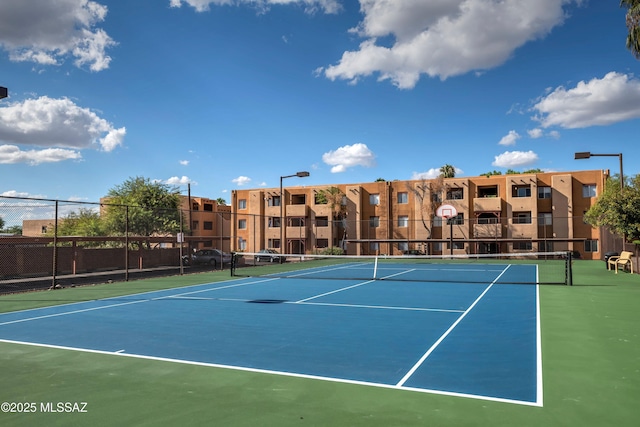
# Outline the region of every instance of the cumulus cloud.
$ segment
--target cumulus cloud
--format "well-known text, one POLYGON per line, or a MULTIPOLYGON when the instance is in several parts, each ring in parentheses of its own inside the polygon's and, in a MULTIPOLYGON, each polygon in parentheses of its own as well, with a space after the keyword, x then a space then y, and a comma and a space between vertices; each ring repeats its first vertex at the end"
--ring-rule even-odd
POLYGON ((595 78, 587 82, 581 81, 573 88, 558 87, 535 104, 533 108, 538 114, 533 118, 538 121, 543 128, 554 126, 570 129, 594 126, 604 126, 628 120, 640 118, 640 80, 631 76, 615 72, 610 72, 601 79, 595 78))
MULTIPOLYGON (((413 172, 410 180, 427 180, 436 178, 440 176, 441 174, 440 168, 432 168, 424 172, 413 172)), ((456 176, 462 175, 464 172, 463 170, 457 167, 454 167, 455 172, 456 176)))
POLYGON ((75 66, 87 67, 92 71, 100 71, 108 68, 111 59, 106 51, 117 44, 103 29, 96 26, 106 19, 107 7, 94 1, 82 0, 59 0, 54 2, 38 0, 0 1, 0 47, 8 52, 10 60, 18 62, 32 62, 42 65, 59 65, 68 57, 73 57, 75 66))
POLYGON ((55 99, 44 96, 36 99, 28 99, 22 102, 13 103, 6 107, 0 108, 0 141, 11 144, 2 146, 3 160, 11 163, 23 161, 32 164, 80 158, 79 152, 60 148, 60 147, 78 149, 96 148, 108 152, 122 145, 126 131, 125 127, 117 129, 111 124, 90 110, 79 106, 67 98, 55 99), (43 150, 21 151, 16 145, 27 145, 50 148, 43 150))
POLYGON ((358 166, 370 167, 375 166, 375 157, 372 151, 368 148, 366 144, 360 143, 355 143, 357 144, 342 146, 335 150, 323 154, 322 159, 325 164, 332 166, 331 173, 338 173, 346 171, 348 168, 358 166))
POLYGON ((56 148, 52 148, 41 150, 31 150, 23 151, 18 146, 10 145, 0 145, 0 164, 7 164, 26 163, 32 165, 37 165, 43 163, 49 163, 67 160, 76 160, 81 158, 81 154, 79 152, 72 150, 56 148))
POLYGON ((363 77, 376 74, 380 80, 391 80, 397 87, 405 89, 413 88, 423 74, 443 79, 477 70, 487 70, 501 65, 513 55, 516 49, 530 41, 544 37, 555 27, 562 24, 567 15, 563 7, 582 0, 540 0, 532 1, 510 0, 436 0, 419 2, 414 0, 360 0, 361 10, 364 17, 357 27, 350 30, 364 39, 357 50, 344 52, 338 64, 316 70, 332 80, 343 79, 355 83, 363 77), (389 46, 378 42, 393 37, 393 44, 389 46))
POLYGON ((336 13, 342 9, 340 3, 336 0, 170 0, 170 7, 180 7, 184 4, 191 6, 199 12, 208 11, 211 6, 242 5, 249 5, 256 8, 261 11, 267 11, 271 5, 301 5, 305 7, 305 11, 309 13, 314 13, 319 9, 327 13, 336 13))
POLYGON ((244 176, 240 176, 236 178, 231 181, 239 186, 243 186, 248 184, 251 182, 251 178, 244 176))
POLYGON ((507 168, 526 166, 533 164, 538 160, 538 155, 532 151, 522 152, 524 151, 507 151, 495 157, 494 161, 492 164, 493 166, 507 168))
POLYGON ((528 130, 527 132, 530 138, 535 139, 536 139, 540 138, 544 136, 544 134, 543 130, 539 128, 535 128, 535 129, 528 130))
POLYGON ((522 138, 521 137, 515 130, 511 130, 508 134, 501 138, 501 139, 498 144, 508 146, 515 145, 518 139, 522 138))
POLYGON ((180 165, 185 166, 189 165, 189 161, 187 160, 180 160, 179 163, 180 165))
POLYGON ((190 184, 197 184, 188 177, 186 176, 179 177, 175 176, 166 180, 165 183, 169 185, 173 185, 178 186, 190 184))

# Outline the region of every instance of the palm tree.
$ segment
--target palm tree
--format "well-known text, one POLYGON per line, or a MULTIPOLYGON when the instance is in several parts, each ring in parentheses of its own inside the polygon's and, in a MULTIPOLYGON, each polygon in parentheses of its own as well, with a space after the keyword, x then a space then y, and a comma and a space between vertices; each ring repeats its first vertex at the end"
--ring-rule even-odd
POLYGON ((637 59, 640 59, 640 0, 621 0, 620 6, 627 9, 626 20, 626 25, 628 29, 628 33, 626 42, 626 46, 637 59))
POLYGON ((440 168, 440 173, 443 178, 454 178, 455 176, 455 167, 449 164, 446 164, 440 168))

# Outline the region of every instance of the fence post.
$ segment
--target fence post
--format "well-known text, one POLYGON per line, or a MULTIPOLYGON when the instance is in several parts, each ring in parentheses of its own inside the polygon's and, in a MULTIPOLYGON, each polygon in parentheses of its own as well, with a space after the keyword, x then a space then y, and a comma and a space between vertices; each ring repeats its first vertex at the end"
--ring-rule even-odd
POLYGON ((52 267, 52 284, 51 288, 54 289, 56 288, 57 268, 57 247, 58 225, 58 221, 59 203, 56 199, 55 203, 54 226, 53 246, 52 267))

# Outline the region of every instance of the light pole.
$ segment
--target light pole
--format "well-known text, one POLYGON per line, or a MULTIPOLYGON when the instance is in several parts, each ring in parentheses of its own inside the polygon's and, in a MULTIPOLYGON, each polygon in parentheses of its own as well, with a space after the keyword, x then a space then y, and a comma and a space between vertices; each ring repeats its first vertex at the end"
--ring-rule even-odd
POLYGON ((623 153, 611 154, 597 154, 589 152, 576 152, 574 159, 588 159, 591 157, 619 157, 620 177, 620 187, 622 193, 624 186, 623 163, 623 153))
MULTIPOLYGON (((621 153, 601 154, 597 154, 589 152, 576 152, 574 159, 588 159, 592 157, 619 157, 620 177, 620 191, 622 196, 624 189, 623 161, 623 154, 621 153)), ((622 250, 624 250, 625 242, 625 237, 623 234, 622 239, 622 250)))
POLYGON ((284 221, 283 206, 284 202, 283 183, 283 179, 293 177, 307 177, 311 174, 306 171, 301 171, 292 175, 280 176, 280 240, 281 254, 286 254, 286 245, 284 241, 285 238, 284 227, 285 226, 284 221))

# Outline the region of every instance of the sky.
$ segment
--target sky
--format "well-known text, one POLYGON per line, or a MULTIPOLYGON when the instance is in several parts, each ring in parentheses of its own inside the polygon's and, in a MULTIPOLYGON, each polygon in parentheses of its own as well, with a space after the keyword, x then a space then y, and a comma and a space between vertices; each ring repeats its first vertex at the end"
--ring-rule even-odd
POLYGON ((10 97, 0 100, 0 195, 94 202, 130 178, 143 177, 175 186, 185 194, 189 182, 192 196, 231 200, 231 190, 279 186, 280 177, 308 170, 310 177, 285 179, 285 185, 323 185, 432 178, 444 164, 455 166, 457 177, 476 176, 492 171, 522 170, 566 171, 604 169, 619 173, 619 159, 606 156, 574 161, 575 151, 623 155, 625 176, 640 173, 637 145, 640 122, 640 64, 626 48, 625 10, 615 0, 115 0, 0 0, 0 85, 8 88, 10 97))

